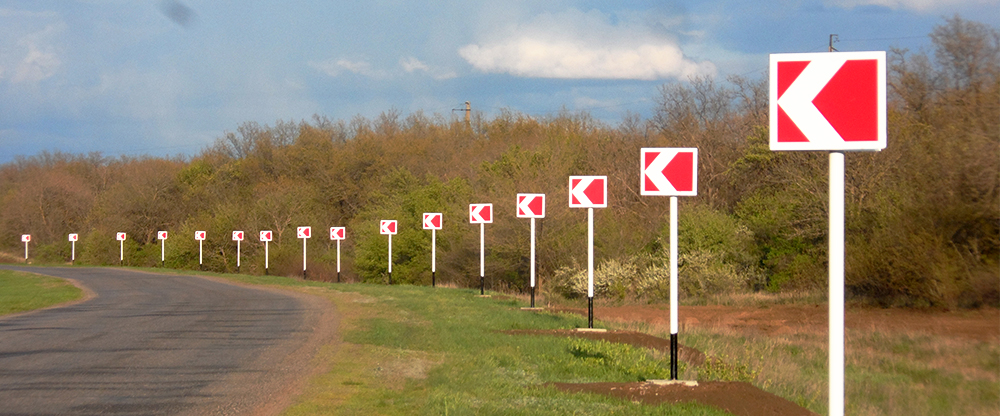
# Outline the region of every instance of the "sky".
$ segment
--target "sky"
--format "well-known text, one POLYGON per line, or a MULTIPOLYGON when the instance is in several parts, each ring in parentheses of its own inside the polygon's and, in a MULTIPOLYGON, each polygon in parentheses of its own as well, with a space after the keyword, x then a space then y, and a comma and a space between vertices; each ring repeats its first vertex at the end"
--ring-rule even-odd
POLYGON ((488 119, 505 109, 539 117, 582 111, 614 126, 628 114, 651 118, 660 86, 702 76, 725 80, 728 75, 764 78, 769 54, 826 51, 830 34, 837 34, 839 51, 887 50, 892 47, 929 51, 931 29, 953 15, 1000 28, 1000 0, 815 0, 585 1, 369 0, 365 1, 137 0, 0 0, 0 164, 44 151, 116 155, 193 156, 242 122, 310 121, 314 115, 347 121, 359 115, 370 119, 389 111, 460 117, 465 100, 488 119))

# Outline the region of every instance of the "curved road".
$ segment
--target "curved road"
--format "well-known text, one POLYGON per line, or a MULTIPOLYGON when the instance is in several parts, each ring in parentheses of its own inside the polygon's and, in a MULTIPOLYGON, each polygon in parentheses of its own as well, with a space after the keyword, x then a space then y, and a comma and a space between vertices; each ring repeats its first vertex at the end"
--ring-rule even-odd
POLYGON ((5 268, 73 279, 97 294, 92 299, 76 304, 0 319, 0 415, 95 415, 256 414, 277 412, 290 397, 289 386, 305 372, 307 363, 318 346, 314 334, 319 323, 317 302, 294 295, 227 284, 192 276, 162 275, 117 269, 16 267, 5 268))

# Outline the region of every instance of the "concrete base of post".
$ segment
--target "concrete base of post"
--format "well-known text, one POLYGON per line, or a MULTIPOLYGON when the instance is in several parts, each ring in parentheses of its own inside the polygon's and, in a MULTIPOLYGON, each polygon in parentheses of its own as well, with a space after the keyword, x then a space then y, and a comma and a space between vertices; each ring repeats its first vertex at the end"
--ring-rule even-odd
POLYGON ((693 380, 646 380, 646 383, 662 386, 667 385, 680 385, 688 387, 696 387, 699 385, 697 381, 693 380))

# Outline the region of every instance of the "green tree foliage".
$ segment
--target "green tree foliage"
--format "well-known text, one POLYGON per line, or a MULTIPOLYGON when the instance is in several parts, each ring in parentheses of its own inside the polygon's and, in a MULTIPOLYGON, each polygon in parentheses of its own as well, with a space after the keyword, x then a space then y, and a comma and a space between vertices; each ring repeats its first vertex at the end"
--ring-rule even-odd
MULTIPOLYGON (((333 120, 318 116, 306 122, 243 123, 189 160, 44 153, 0 166, 0 248, 19 258, 21 233, 32 233, 35 259, 54 262, 69 261, 68 232, 79 232, 78 263, 118 264, 117 231, 127 232, 126 262, 142 266, 159 265, 160 250, 155 231, 168 230, 167 266, 192 269, 198 267, 197 229, 209 232, 204 245, 205 269, 226 272, 236 271, 234 229, 248 233, 241 247, 241 272, 264 273, 264 246, 256 239, 260 230, 274 230, 269 257, 271 274, 298 275, 302 272, 302 242, 295 237, 296 226, 313 226, 313 238, 308 241, 310 279, 332 280, 336 272, 335 243, 327 239, 328 226, 347 226, 348 237, 341 247, 344 280, 378 282, 387 280, 387 238, 377 233, 379 219, 399 220, 399 233, 393 239, 393 281, 428 285, 430 278, 430 232, 421 228, 422 212, 443 212, 445 227, 437 235, 439 281, 464 286, 478 286, 480 227, 468 224, 468 203, 494 203, 494 223, 485 226, 487 287, 525 291, 529 266, 529 220, 515 218, 515 193, 546 193, 547 217, 538 221, 538 276, 543 292, 579 296, 586 278, 586 210, 570 209, 566 201, 568 175, 608 175, 610 206, 595 213, 597 276, 601 295, 618 299, 659 299, 665 296, 668 198, 639 197, 638 160, 640 147, 699 147, 699 196, 682 199, 679 224, 682 286, 687 297, 728 291, 823 289, 826 285, 827 215, 827 155, 814 152, 771 152, 768 147, 767 79, 734 77, 725 81, 703 78, 665 85, 657 92, 653 117, 647 121, 629 113, 614 127, 584 114, 563 113, 541 118, 504 110, 491 120, 474 113, 471 121, 390 110, 373 119, 333 120)), ((850 295, 884 305, 971 306, 1000 303, 1000 125, 1000 42, 997 29, 956 17, 946 20, 929 35, 934 46, 926 52, 891 50, 889 66, 889 146, 880 153, 851 153, 847 159, 847 282, 850 295)))

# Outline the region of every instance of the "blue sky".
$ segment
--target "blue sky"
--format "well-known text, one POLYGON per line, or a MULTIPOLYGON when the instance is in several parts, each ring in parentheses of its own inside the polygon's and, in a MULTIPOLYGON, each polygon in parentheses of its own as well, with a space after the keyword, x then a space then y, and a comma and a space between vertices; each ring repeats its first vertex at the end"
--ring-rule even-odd
POLYGON ((723 78, 728 75, 764 76, 768 53, 824 51, 829 34, 839 34, 838 50, 846 51, 929 48, 928 33, 946 17, 958 16, 1000 27, 1000 0, 935 0, 635 1, 356 1, 94 0, 0 0, 0 164, 45 150, 78 153, 98 151, 108 155, 192 155, 247 120, 271 125, 277 120, 309 120, 315 114, 347 121, 357 115, 372 118, 387 110, 458 116, 452 110, 471 100, 474 110, 491 116, 506 108, 537 116, 553 115, 563 109, 587 112, 613 125, 629 112, 649 118, 659 86, 701 75, 723 78))

